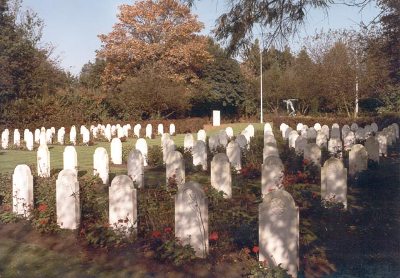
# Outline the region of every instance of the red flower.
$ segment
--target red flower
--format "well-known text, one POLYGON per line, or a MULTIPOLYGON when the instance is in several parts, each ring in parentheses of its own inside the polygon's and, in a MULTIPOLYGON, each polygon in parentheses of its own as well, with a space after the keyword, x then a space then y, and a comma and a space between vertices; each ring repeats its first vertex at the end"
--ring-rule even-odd
POLYGON ((38 222, 42 225, 44 225, 48 223, 48 219, 46 217, 45 219, 42 219, 38 222))
POLYGON ((258 253, 259 251, 259 247, 258 246, 254 246, 252 249, 252 250, 254 253, 258 253))
POLYGON ((45 212, 47 210, 48 206, 45 204, 40 204, 38 208, 39 212, 45 212))
POLYGON ((318 197, 317 193, 316 192, 312 192, 312 198, 315 199, 318 197))
POLYGON ((166 227, 165 229, 164 227, 164 232, 167 233, 171 233, 172 232, 172 228, 170 227, 166 227))
POLYGON ((159 231, 153 231, 152 234, 152 238, 160 238, 161 236, 161 232, 159 231))
POLYGON ((214 232, 211 233, 209 237, 210 240, 214 241, 218 240, 218 233, 214 231, 214 232))

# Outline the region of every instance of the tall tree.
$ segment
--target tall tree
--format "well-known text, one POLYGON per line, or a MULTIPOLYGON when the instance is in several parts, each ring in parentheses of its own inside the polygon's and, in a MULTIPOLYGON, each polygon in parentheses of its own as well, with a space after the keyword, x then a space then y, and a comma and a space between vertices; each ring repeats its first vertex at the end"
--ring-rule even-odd
POLYGON ((114 25, 112 32, 106 35, 99 35, 102 42, 102 49, 97 53, 99 57, 105 59, 106 63, 103 78, 107 85, 113 85, 118 84, 141 69, 146 63, 166 69, 171 79, 195 82, 198 73, 211 58, 207 50, 207 39, 199 34, 203 26, 191 12, 189 8, 175 0, 141 0, 132 5, 121 5, 118 17, 119 22, 114 25))

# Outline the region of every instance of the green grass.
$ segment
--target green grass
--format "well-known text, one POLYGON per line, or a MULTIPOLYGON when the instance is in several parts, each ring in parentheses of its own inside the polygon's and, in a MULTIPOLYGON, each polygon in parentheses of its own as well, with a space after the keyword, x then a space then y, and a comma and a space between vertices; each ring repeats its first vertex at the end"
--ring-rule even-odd
MULTIPOLYGON (((30 165, 36 168, 36 151, 16 150, 0 150, 0 173, 12 173, 17 165, 22 164, 30 165)), ((91 173, 93 169, 93 156, 94 152, 97 147, 102 147, 106 148, 110 156, 110 143, 106 142, 95 142, 94 146, 75 146, 77 153, 79 171, 84 171, 91 173)), ((51 160, 51 169, 63 169, 63 153, 65 146, 57 145, 49 145, 49 148, 51 160)), ((239 123, 226 125, 232 127, 235 135, 239 134, 249 123, 239 123)), ((126 173, 125 167, 110 165, 110 172, 119 174, 126 173)), ((172 138, 177 146, 183 146, 184 134, 178 134, 172 138)), ((148 146, 161 145, 161 137, 158 136, 154 139, 146 139, 148 146)), ((134 148, 136 141, 134 138, 129 138, 127 142, 123 142, 123 146, 129 146, 130 148, 134 148)), ((207 131, 207 135, 209 136, 218 132, 223 127, 214 127, 207 131)), ((256 130, 263 130, 263 124, 253 124, 256 130)), ((193 133, 194 138, 196 139, 197 134, 193 133)), ((10 142, 12 139, 10 136, 10 142)))

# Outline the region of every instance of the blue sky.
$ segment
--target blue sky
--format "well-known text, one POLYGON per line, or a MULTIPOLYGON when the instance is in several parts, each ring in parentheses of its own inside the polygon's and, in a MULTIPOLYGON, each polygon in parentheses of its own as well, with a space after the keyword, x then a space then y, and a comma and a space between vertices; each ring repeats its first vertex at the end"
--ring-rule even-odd
MULTIPOLYGON (((39 17, 43 19, 45 26, 43 32, 42 44, 52 44, 55 48, 53 56, 58 57, 62 67, 74 74, 79 74, 81 67, 90 60, 94 60, 96 50, 100 48, 100 42, 97 35, 110 32, 117 20, 118 6, 122 4, 131 4, 135 1, 121 0, 23 0, 23 9, 29 8, 38 13, 39 17)), ((322 29, 357 28, 357 24, 362 21, 368 23, 379 14, 379 10, 371 4, 362 10, 341 5, 334 5, 329 9, 327 14, 320 10, 310 10, 309 16, 300 33, 289 41, 289 45, 295 50, 301 46, 301 41, 306 37, 322 29)), ((209 34, 220 14, 226 10, 226 0, 200 0, 195 3, 193 11, 205 25, 204 34, 209 34)))

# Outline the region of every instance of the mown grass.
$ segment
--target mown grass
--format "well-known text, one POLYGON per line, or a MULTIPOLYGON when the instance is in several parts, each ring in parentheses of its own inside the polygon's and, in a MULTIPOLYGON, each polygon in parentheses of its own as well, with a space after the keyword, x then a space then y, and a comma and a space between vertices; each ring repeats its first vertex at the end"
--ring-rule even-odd
MULTIPOLYGON (((34 165, 36 168, 36 151, 18 150, 0 150, 0 173, 12 173, 17 165, 20 164, 34 165)), ((99 142, 95 141, 93 146, 75 146, 78 157, 78 163, 79 171, 83 171, 89 173, 91 173, 93 169, 93 156, 94 152, 97 147, 102 147, 106 148, 110 156, 110 142, 99 142)), ((63 169, 63 153, 65 146, 55 144, 49 146, 51 161, 51 169, 63 169)), ((239 134, 249 123, 238 123, 236 124, 223 125, 232 127, 235 135, 239 134)), ((110 165, 110 172, 112 173, 119 174, 126 173, 125 167, 110 165)), ((177 146, 183 146, 184 138, 185 134, 178 134, 172 138, 177 146)), ((148 146, 161 145, 161 137, 158 136, 154 139, 146 139, 148 146)), ((134 148, 137 139, 131 137, 125 142, 123 142, 123 148, 125 147, 134 148)), ((216 133, 224 127, 212 127, 206 131, 208 136, 216 133)), ((258 123, 259 124, 253 124, 256 130, 258 129, 262 130, 263 125, 258 123)), ((197 134, 193 133, 194 138, 197 138, 197 134)), ((10 137, 10 141, 12 141, 12 137, 10 137)))

